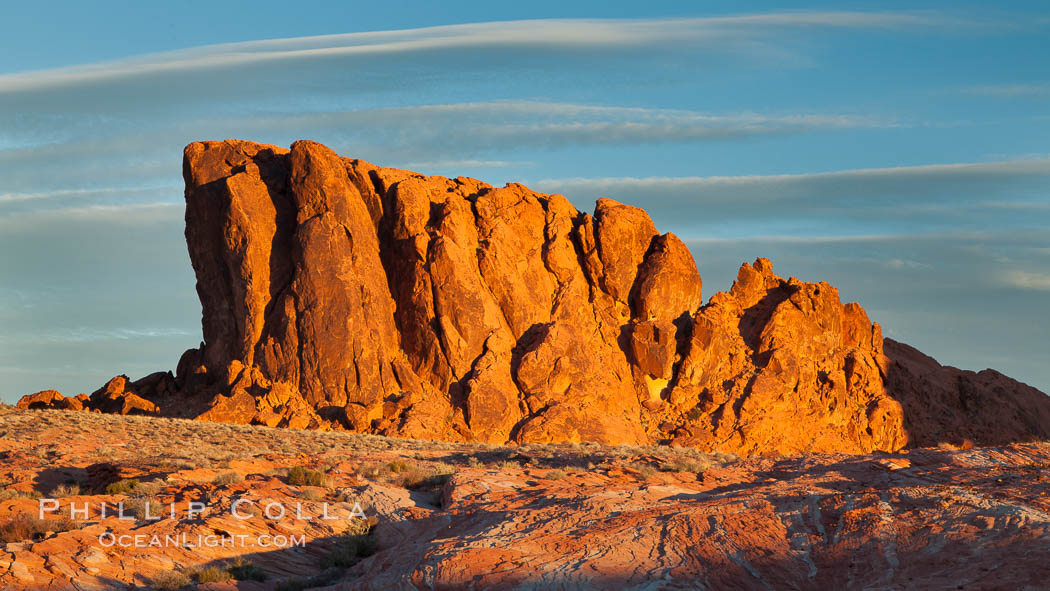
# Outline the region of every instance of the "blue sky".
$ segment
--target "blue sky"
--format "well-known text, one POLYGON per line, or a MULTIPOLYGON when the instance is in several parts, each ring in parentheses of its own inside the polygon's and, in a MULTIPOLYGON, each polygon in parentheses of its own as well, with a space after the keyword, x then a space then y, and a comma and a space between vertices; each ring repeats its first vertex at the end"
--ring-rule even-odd
POLYGON ((182 234, 181 149, 191 140, 236 137, 284 145, 302 137, 321 141, 344 155, 432 174, 473 176, 496 185, 516 180, 543 191, 564 193, 584 211, 603 195, 647 208, 661 230, 676 232, 691 246, 704 279, 705 296, 728 288, 740 263, 767 255, 781 275, 833 283, 846 301, 859 301, 891 337, 910 343, 944 363, 971 369, 994 368, 1049 392, 1050 261, 1050 10, 1038 3, 976 4, 809 3, 804 5, 671 2, 653 3, 306 3, 291 9, 287 3, 71 3, 8 7, 0 29, 0 398, 6 401, 49 386, 70 394, 93 390, 114 374, 140 375, 174 366, 181 352, 200 341, 199 306, 182 234))

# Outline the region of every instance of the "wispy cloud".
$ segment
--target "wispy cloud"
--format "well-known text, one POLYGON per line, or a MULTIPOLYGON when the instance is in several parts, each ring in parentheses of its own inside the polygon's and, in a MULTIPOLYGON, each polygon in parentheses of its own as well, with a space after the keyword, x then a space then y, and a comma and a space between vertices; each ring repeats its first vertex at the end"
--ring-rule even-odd
MULTIPOLYGON (((878 215, 901 217, 957 215, 960 206, 989 208, 989 204, 1002 199, 1011 205, 1001 210, 1018 209, 1017 195, 1008 190, 1020 184, 1041 183, 1050 176, 1050 158, 1028 160, 924 165, 796 174, 695 177, 626 177, 547 179, 530 184, 537 190, 562 193, 572 197, 608 196, 637 202, 651 208, 696 207, 695 216, 750 216, 769 220, 777 214, 789 217, 838 213, 861 219, 878 215), (761 203, 761 213, 749 208, 761 203)), ((1041 202, 1032 202, 1031 208, 1038 208, 1041 202)))
POLYGON ((665 46, 686 42, 704 42, 725 47, 735 41, 760 42, 773 30, 794 30, 816 28, 924 30, 966 27, 987 27, 989 23, 977 23, 931 12, 889 12, 802 11, 704 18, 603 20, 595 19, 553 19, 491 22, 410 29, 264 40, 213 45, 140 56, 100 63, 0 75, 0 93, 97 82, 115 78, 199 69, 236 67, 256 63, 342 56, 434 51, 443 49, 541 47, 574 48, 651 45, 665 46))
POLYGON ((1027 214, 1044 211, 1045 189, 1050 178, 1050 159, 998 162, 957 163, 794 174, 696 177, 619 177, 550 179, 525 183, 538 191, 563 194, 583 208, 597 197, 608 197, 645 208, 651 215, 677 233, 715 238, 744 236, 795 237, 799 239, 836 234, 852 237, 890 232, 937 231, 950 228, 955 233, 978 231, 991 227, 1025 229, 1042 226, 1037 218, 1027 214), (995 202, 1009 203, 1011 207, 988 207, 995 202), (1032 203, 1026 211, 1016 207, 1020 203, 1032 203))
POLYGON ((1001 277, 1001 282, 1007 286, 1027 290, 1050 291, 1050 273, 1016 270, 1012 270, 1003 273, 1001 277))
POLYGON ((48 191, 12 193, 0 193, 0 204, 47 200, 72 197, 82 198, 144 193, 156 190, 163 190, 180 189, 182 186, 168 185, 158 185, 154 186, 124 187, 108 187, 77 189, 59 189, 48 191))
POLYGON ((0 342, 17 343, 84 343, 106 341, 123 341, 147 339, 160 339, 176 337, 196 336, 194 332, 183 328, 167 327, 141 327, 131 328, 125 327, 109 328, 77 327, 63 330, 48 330, 30 334, 8 334, 0 335, 0 342))
POLYGON ((351 110, 297 115, 258 116, 232 122, 243 127, 270 131, 311 129, 342 130, 356 138, 369 136, 401 154, 406 150, 447 152, 450 148, 460 152, 513 145, 550 145, 705 141, 761 135, 775 135, 853 129, 872 129, 898 127, 904 125, 894 118, 869 115, 826 113, 798 113, 776 114, 746 113, 714 114, 685 110, 644 108, 533 101, 493 101, 351 110))
POLYGON ((463 159, 461 160, 445 160, 412 162, 406 163, 402 166, 412 169, 446 169, 469 168, 496 168, 519 167, 526 167, 533 166, 534 163, 526 161, 490 160, 463 159))
MULTIPOLYGON (((828 181, 850 181, 863 188, 865 182, 884 180, 906 182, 921 180, 959 179, 966 180, 1023 176, 1050 176, 1050 157, 1012 161, 940 164, 899 167, 875 168, 813 173, 768 175, 689 177, 651 177, 645 178, 627 177, 548 179, 534 183, 535 187, 542 190, 568 188, 598 192, 614 187, 633 190, 692 189, 700 190, 715 187, 763 187, 793 185, 799 186, 828 181)), ((766 194, 764 198, 778 198, 775 194, 766 194)))
POLYGON ((58 222, 67 222, 81 224, 90 224, 104 222, 108 225, 136 225, 163 222, 178 222, 185 209, 184 203, 158 202, 156 203, 137 203, 121 205, 95 205, 23 211, 0 215, 0 230, 7 232, 31 232, 38 227, 58 222))
MULTIPOLYGON (((509 148, 538 147, 556 149, 584 145, 644 144, 703 142, 753 137, 905 127, 896 117, 842 113, 759 113, 755 112, 709 113, 680 109, 668 109, 529 100, 429 104, 301 113, 254 113, 250 116, 206 117, 183 120, 168 126, 153 125, 148 134, 133 126, 107 136, 85 135, 81 140, 0 151, 0 170, 4 170, 7 185, 40 186, 42 166, 48 168, 47 180, 103 183, 107 180, 90 178, 102 171, 99 161, 110 167, 118 159, 128 162, 122 175, 132 182, 148 183, 147 178, 172 174, 171 163, 187 139, 233 137, 297 139, 303 137, 319 140, 348 155, 380 160, 385 164, 411 168, 500 167, 521 166, 518 161, 491 157, 509 148), (69 161, 60 171, 52 170, 56 160, 69 161)), ((8 194, 6 201, 45 198, 46 191, 29 191, 8 194)))
POLYGON ((1050 84, 1007 84, 1005 85, 991 85, 975 86, 963 89, 964 93, 977 96, 981 96, 1003 98, 1037 98, 1050 97, 1050 84))

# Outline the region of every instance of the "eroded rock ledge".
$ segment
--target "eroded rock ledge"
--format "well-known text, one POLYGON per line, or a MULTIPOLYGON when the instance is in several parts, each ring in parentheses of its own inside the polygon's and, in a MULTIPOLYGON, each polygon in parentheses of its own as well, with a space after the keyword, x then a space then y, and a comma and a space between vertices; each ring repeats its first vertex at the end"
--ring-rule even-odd
POLYGON ((832 285, 779 278, 766 258, 742 266, 731 291, 717 293, 703 306, 700 274, 685 244, 673 234, 659 234, 645 211, 607 199, 597 200, 593 215, 580 212, 562 196, 537 193, 515 183, 497 189, 474 179, 431 177, 341 157, 320 144, 300 140, 287 149, 241 141, 191 143, 185 150, 186 236, 202 305, 204 344, 183 354, 175 374, 159 373, 130 384, 122 375, 88 398, 68 399, 50 391, 25 397, 20 404, 195 417, 207 420, 305 428, 334 428, 427 439, 536 442, 671 443, 742 454, 835 451, 858 453, 968 439, 989 444, 1050 436, 1050 398, 992 370, 976 373, 945 367, 905 345, 886 339, 857 303, 843 304, 832 285))

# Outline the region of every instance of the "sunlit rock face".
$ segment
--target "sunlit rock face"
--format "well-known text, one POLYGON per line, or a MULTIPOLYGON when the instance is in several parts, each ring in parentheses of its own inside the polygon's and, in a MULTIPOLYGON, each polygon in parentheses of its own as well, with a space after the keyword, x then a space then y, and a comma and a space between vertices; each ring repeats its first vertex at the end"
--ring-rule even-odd
POLYGON ((685 244, 673 234, 660 234, 644 210, 599 198, 592 214, 580 212, 562 196, 537 193, 515 183, 497 189, 474 179, 433 177, 341 157, 320 144, 301 140, 289 148, 229 140, 191 143, 185 150, 186 236, 201 302, 204 344, 182 355, 176 374, 156 374, 103 391, 75 404, 44 394, 26 404, 101 407, 107 412, 154 412, 228 422, 304 428, 341 429, 427 439, 535 442, 669 443, 750 455, 817 451, 866 452, 965 440, 995 443, 1050 436, 1050 398, 989 369, 978 374, 943 367, 910 347, 886 340, 857 303, 843 304, 832 285, 779 278, 766 258, 742 266, 733 287, 702 304, 700 273, 685 244))

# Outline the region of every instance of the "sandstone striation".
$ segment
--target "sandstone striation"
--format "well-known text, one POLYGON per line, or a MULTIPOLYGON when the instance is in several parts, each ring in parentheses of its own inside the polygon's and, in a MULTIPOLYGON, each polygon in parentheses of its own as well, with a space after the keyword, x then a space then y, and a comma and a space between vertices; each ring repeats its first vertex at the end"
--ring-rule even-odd
MULTIPOLYGON (((80 405, 106 412, 140 412, 293 428, 342 429, 405 437, 497 443, 532 442, 666 443, 745 454, 817 451, 860 453, 967 439, 989 444, 1050 437, 1050 398, 989 369, 977 374, 944 367, 906 346, 885 339, 858 304, 843 304, 833 286, 778 277, 766 258, 742 266, 733 287, 703 302, 699 269, 684 243, 672 233, 660 234, 644 210, 599 198, 592 214, 580 212, 562 196, 537 193, 515 183, 497 189, 474 179, 431 177, 341 157, 320 144, 300 140, 289 149, 234 140, 192 143, 185 149, 186 237, 202 306, 203 344, 183 354, 176 371, 108 385, 80 405)), ((22 401, 28 406, 74 405, 40 392, 22 401)))

